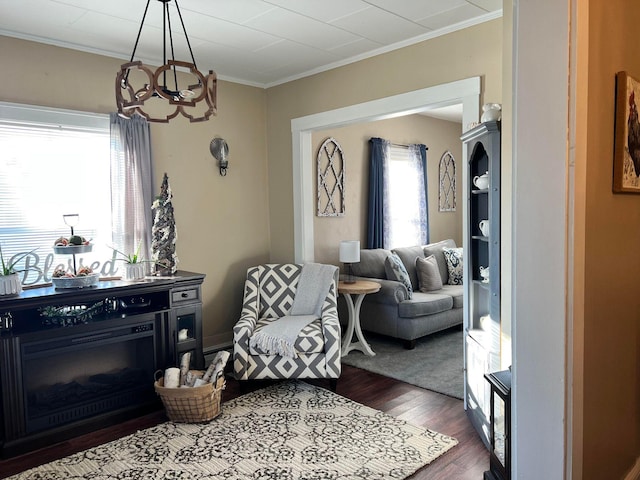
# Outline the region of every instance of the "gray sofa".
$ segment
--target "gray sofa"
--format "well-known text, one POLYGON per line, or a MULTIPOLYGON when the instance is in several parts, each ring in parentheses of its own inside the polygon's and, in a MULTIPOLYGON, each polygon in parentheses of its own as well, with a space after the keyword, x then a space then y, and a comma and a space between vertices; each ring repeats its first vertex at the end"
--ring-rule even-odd
POLYGON ((382 285, 378 293, 366 295, 361 306, 360 316, 362 329, 403 340, 406 348, 414 348, 416 339, 457 325, 461 325, 463 321, 463 285, 448 285, 449 274, 443 248, 456 248, 455 242, 450 239, 428 245, 398 248, 392 250, 378 249, 362 249, 360 262, 352 265, 354 275, 363 280, 374 280, 382 285), (443 285, 442 289, 424 293, 419 291, 419 281, 415 263, 418 256, 425 258, 434 254, 443 285), (385 270, 385 259, 392 252, 396 253, 401 260, 409 275, 413 291, 411 300, 407 287, 399 281, 388 279, 385 270))

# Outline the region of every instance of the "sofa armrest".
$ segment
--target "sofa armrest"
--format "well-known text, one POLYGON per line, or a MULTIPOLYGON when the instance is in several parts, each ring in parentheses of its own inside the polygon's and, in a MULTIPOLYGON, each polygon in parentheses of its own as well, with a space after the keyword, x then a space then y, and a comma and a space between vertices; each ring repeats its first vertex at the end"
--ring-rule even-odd
POLYGON ((381 288, 377 293, 366 295, 365 300, 375 303, 380 303, 385 304, 396 305, 405 300, 409 299, 409 293, 405 285, 398 281, 385 279, 364 277, 356 277, 360 280, 374 281, 381 284, 381 288))

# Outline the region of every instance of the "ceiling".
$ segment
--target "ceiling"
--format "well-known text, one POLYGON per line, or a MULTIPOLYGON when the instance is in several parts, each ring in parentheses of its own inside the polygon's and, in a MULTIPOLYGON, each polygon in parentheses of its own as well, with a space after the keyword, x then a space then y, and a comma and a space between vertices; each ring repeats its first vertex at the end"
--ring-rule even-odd
MULTIPOLYGON (((266 88, 399 48, 501 16, 502 0, 178 0, 180 9, 198 68, 202 71, 213 69, 222 79, 266 88)), ((146 4, 146 0, 0 0, 0 34, 129 60, 146 4)), ((134 60, 156 65, 162 64, 162 10, 159 2, 151 0, 134 60)), ((173 0, 169 3, 177 60, 191 61, 173 0)))

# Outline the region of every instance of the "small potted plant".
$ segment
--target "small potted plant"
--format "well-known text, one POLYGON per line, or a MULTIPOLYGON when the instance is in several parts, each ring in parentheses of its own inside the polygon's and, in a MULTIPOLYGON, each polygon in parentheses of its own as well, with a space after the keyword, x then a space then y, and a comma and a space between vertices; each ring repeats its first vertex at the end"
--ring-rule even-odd
POLYGON ((7 260, 6 261, 3 255, 1 245, 0 248, 0 295, 19 295, 22 291, 22 285, 19 274, 23 270, 16 270, 16 265, 23 259, 35 250, 12 257, 14 258, 7 260))
POLYGON ((112 250, 121 256, 115 259, 124 261, 124 273, 121 278, 126 281, 133 281, 143 279, 146 274, 146 263, 151 262, 143 259, 140 256, 141 241, 133 254, 127 254, 111 246, 112 250))

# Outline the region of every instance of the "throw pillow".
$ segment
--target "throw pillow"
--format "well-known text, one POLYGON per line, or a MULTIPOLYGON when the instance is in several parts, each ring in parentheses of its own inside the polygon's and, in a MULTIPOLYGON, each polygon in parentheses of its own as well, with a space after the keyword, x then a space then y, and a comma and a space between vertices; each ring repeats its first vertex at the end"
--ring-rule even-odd
POLYGON ((443 248, 443 251, 447 265, 449 276, 448 285, 463 285, 463 248, 443 248))
POLYGON ((385 259, 384 266, 385 264, 385 271, 387 279, 398 281, 404 284, 408 291, 408 298, 411 299, 413 291, 409 275, 399 256, 391 252, 385 259))
POLYGON ((416 260, 416 266, 419 282, 419 288, 421 292, 427 292, 442 289, 443 285, 436 258, 433 254, 425 258, 417 257, 416 260))

